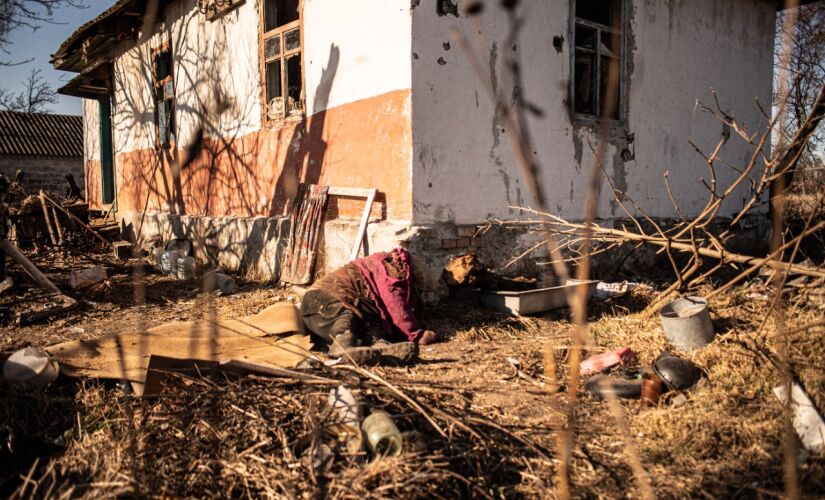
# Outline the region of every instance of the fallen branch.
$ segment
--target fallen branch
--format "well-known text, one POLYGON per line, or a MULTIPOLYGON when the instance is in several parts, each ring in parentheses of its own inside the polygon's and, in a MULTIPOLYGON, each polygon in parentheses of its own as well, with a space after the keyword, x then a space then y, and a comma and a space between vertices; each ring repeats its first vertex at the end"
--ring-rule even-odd
MULTIPOLYGON (((777 260, 772 255, 762 258, 729 252, 708 246, 697 246, 689 240, 635 233, 627 230, 608 228, 602 227, 594 223, 590 225, 568 222, 556 217, 557 221, 521 221, 516 224, 549 227, 560 227, 574 230, 572 232, 556 231, 552 229, 546 229, 550 232, 560 232, 566 235, 573 235, 578 236, 578 231, 591 231, 593 240, 607 242, 618 242, 636 241, 664 248, 669 248, 688 253, 697 253, 702 256, 758 267, 765 265, 792 273, 816 277, 825 277, 825 271, 820 269, 807 267, 777 260)), ((808 236, 825 228, 825 221, 821 221, 782 246, 785 248, 791 245, 797 240, 808 236)), ((550 215, 540 211, 522 207, 516 207, 520 210, 546 218, 550 215)))
POLYGON ((43 197, 51 203, 54 207, 58 209, 62 212, 68 217, 75 222, 79 224, 94 236, 105 244, 110 246, 114 249, 113 243, 104 238, 100 234, 79 218, 63 207, 48 196, 43 193, 41 193, 43 197))
POLYGON ((23 268, 23 269, 35 282, 40 287, 58 294, 63 295, 61 291, 13 244, 8 240, 4 238, 0 240, 0 249, 8 255, 23 268))

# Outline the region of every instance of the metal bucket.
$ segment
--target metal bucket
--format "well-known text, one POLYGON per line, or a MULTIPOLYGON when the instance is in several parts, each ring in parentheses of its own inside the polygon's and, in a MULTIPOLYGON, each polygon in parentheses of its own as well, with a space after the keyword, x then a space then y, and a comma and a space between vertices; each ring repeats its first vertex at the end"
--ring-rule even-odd
POLYGON ((706 300, 700 297, 685 297, 673 301, 665 305, 660 311, 660 316, 666 337, 672 345, 681 350, 692 350, 706 345, 714 339, 715 335, 706 300))

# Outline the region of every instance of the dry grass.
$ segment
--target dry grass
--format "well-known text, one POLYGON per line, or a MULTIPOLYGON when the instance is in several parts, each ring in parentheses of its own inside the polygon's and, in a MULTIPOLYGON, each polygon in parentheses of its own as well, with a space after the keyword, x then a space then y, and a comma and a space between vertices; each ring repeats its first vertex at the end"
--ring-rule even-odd
MULTIPOLYGON (((352 371, 323 369, 322 375, 343 381, 371 406, 386 408, 409 435, 410 451, 395 459, 376 459, 339 450, 329 470, 314 470, 305 453, 322 443, 335 444, 323 430, 329 420, 325 405, 328 386, 303 386, 291 381, 219 376, 172 380, 158 400, 139 400, 110 383, 63 381, 42 394, 22 395, 1 388, 0 433, 5 444, 0 451, 0 494, 22 492, 24 496, 142 496, 395 497, 550 497, 557 465, 552 452, 567 394, 551 394, 542 388, 545 344, 553 345, 559 383, 567 381, 564 371, 571 326, 564 311, 537 318, 511 318, 467 304, 452 304, 429 311, 426 324, 448 335, 448 342, 422 349, 422 362, 410 368, 382 368, 375 371, 421 403, 448 435, 442 438, 419 413, 380 384, 352 371), (507 357, 519 359, 525 378, 514 377, 507 357)), ((770 321, 759 331, 770 302, 753 293, 771 292, 752 284, 732 289, 711 303, 719 336, 713 344, 687 357, 705 368, 709 380, 678 409, 664 402, 660 407, 641 410, 636 401, 622 401, 625 418, 657 497, 768 497, 782 492, 782 413, 772 391, 780 376, 759 350, 776 350, 776 329, 770 321)), ((0 341, 5 350, 28 344, 43 345, 69 337, 90 337, 128 328, 140 314, 150 323, 199 317, 207 308, 196 288, 164 277, 149 276, 146 309, 133 308, 128 271, 112 277, 109 291, 95 296, 86 309, 45 324, 4 328, 0 341)), ((571 477, 574 494, 584 497, 638 496, 623 441, 606 404, 585 396, 580 403, 571 477)), ((627 297, 592 306, 589 319, 594 351, 629 345, 639 353, 641 366, 647 366, 667 346, 658 319, 637 315, 653 298, 652 290, 639 288, 627 297)), ((790 355, 794 372, 820 409, 825 407, 823 326, 792 333, 790 355)), ((247 284, 235 295, 214 300, 220 314, 243 315, 289 296, 284 291, 247 284)), ((789 330, 821 320, 825 317, 820 289, 794 289, 787 297, 789 330)), ((825 458, 808 456, 799 473, 803 493, 812 496, 825 494, 825 458)))

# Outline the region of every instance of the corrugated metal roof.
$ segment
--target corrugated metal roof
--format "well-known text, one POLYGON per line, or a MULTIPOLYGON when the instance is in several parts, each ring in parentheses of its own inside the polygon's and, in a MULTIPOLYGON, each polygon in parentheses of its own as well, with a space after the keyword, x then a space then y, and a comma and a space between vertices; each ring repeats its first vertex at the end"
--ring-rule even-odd
POLYGON ((83 151, 83 125, 81 116, 0 111, 0 156, 38 156, 61 157, 82 157, 83 151))

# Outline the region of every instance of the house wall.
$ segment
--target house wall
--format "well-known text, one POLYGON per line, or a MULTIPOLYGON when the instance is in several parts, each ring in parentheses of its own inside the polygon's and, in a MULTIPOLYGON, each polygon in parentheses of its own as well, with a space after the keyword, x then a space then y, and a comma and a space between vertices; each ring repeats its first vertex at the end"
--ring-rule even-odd
MULTIPOLYGON (((567 102, 570 73, 571 7, 568 1, 529 0, 520 3, 519 15, 525 22, 516 42, 505 42, 510 27, 505 11, 489 2, 483 14, 473 19, 437 13, 436 2, 422 2, 413 10, 413 217, 415 224, 428 225, 448 221, 459 224, 478 223, 491 218, 524 218, 513 206, 536 206, 519 168, 502 117, 496 114, 487 90, 491 86, 510 106, 518 92, 544 113, 528 118, 535 156, 541 165, 540 180, 550 211, 564 218, 582 218, 592 157, 588 143, 598 150, 593 127, 573 122, 567 102), (467 55, 450 35, 450 29, 465 33, 484 73, 480 79, 467 55), (517 90, 508 68, 512 60, 519 60, 523 73, 523 85, 517 90), (553 48, 553 36, 565 38, 560 51, 553 48)), ((669 180, 683 214, 697 215, 709 196, 699 179, 708 177, 707 165, 690 144, 690 140, 706 152, 712 151, 724 130, 718 119, 695 109, 697 98, 712 105, 711 89, 715 90, 723 108, 752 131, 764 124, 756 100, 770 107, 775 2, 756 0, 721 2, 713 0, 672 1, 628 0, 628 118, 626 127, 614 132, 605 147, 604 167, 614 184, 634 198, 652 217, 671 218, 678 216, 665 189, 663 174, 669 171, 669 180), (634 159, 622 161, 621 153, 626 147, 634 159), (626 141, 626 134, 633 134, 633 144, 626 141)), ((734 135, 722 150, 721 159, 735 165, 745 165, 753 149, 734 135)), ((624 216, 614 203, 608 185, 602 182, 598 215, 607 218, 624 216)), ((719 215, 729 215, 740 209, 747 194, 743 188, 724 205, 719 215)), ((718 172, 720 186, 737 175, 733 170, 721 166, 718 172)))
POLYGON ((99 106, 97 100, 82 99, 83 133, 84 149, 82 162, 85 174, 85 189, 87 201, 90 209, 99 210, 103 209, 102 198, 102 180, 100 156, 99 106))
POLYGON ((5 175, 11 182, 15 177, 18 168, 25 173, 23 185, 27 192, 34 194, 40 190, 64 194, 68 185, 65 179, 66 174, 72 174, 78 185, 82 187, 84 171, 82 158, 48 157, 0 156, 0 175, 5 175))
MULTIPOLYGON (((307 120, 274 127, 263 126, 258 54, 258 2, 251 0, 211 22, 197 11, 195 0, 182 0, 167 7, 164 20, 135 42, 119 47, 114 63, 114 141, 119 214, 132 232, 141 233, 144 213, 193 218, 278 218, 286 214, 286 203, 300 181, 345 187, 372 187, 380 190, 373 216, 390 226, 410 223, 412 212, 412 144, 409 53, 411 24, 408 1, 376 2, 369 0, 303 0, 304 68, 307 120), (152 49, 169 42, 174 60, 176 148, 156 151, 150 65, 152 49), (205 131, 202 152, 179 173, 175 171, 200 127, 205 131)), ((360 200, 333 200, 331 213, 356 226, 362 204, 360 200)), ((327 247, 325 265, 334 266, 344 260, 353 241, 330 233, 330 242, 340 242, 340 248, 327 247)), ((159 223, 154 227, 173 230, 178 223, 159 223)), ((235 269, 236 251, 225 265, 235 269)))

